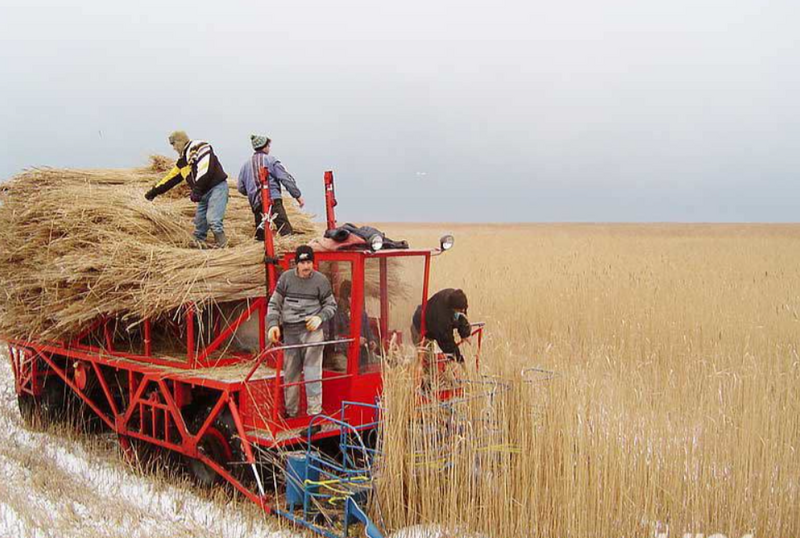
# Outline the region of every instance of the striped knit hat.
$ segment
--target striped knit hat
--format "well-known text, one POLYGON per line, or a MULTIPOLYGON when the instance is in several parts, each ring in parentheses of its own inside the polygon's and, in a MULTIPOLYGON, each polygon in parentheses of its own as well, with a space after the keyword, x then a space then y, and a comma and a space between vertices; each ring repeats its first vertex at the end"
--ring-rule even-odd
POLYGON ((268 137, 261 135, 256 135, 254 134, 250 136, 252 146, 255 151, 261 149, 270 143, 270 139, 268 137))

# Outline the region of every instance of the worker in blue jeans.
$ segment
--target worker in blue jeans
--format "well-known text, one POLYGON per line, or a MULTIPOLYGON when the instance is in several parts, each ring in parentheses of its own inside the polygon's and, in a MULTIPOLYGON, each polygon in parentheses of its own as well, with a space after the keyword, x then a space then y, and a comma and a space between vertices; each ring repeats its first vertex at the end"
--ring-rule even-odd
POLYGON ((200 243, 205 243, 208 231, 211 230, 217 242, 217 247, 222 248, 228 243, 225 237, 223 223, 229 196, 229 190, 227 182, 222 182, 213 188, 200 198, 196 210, 194 222, 195 228, 194 236, 196 241, 200 243), (221 245, 219 237, 224 238, 221 245))
POLYGON ((174 131, 169 138, 169 142, 178 155, 178 160, 171 170, 152 188, 145 194, 145 198, 151 201, 157 196, 163 194, 186 179, 191 189, 190 200, 198 205, 195 216, 194 247, 207 248, 206 238, 210 228, 215 238, 215 247, 222 248, 228 244, 224 231, 223 222, 228 200, 227 176, 208 141, 190 140, 184 131, 174 131))

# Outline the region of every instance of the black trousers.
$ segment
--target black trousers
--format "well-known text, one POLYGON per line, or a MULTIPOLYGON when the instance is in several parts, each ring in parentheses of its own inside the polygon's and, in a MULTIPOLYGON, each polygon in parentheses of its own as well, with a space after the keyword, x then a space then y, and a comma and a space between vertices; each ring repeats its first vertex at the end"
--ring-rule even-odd
MULTIPOLYGON (((272 218, 278 232, 282 236, 291 235, 294 231, 288 218, 282 199, 273 200, 272 209, 272 218)), ((255 238, 258 241, 264 241, 264 228, 259 228, 263 219, 263 212, 261 207, 254 210, 254 217, 256 229, 255 238)))

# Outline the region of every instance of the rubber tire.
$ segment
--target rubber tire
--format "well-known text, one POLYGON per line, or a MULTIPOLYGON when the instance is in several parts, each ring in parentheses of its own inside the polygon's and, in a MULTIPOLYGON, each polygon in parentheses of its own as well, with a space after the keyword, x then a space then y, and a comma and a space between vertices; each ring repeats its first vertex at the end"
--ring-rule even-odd
MULTIPOLYGON (((246 461, 240 442, 237 438, 238 433, 233 418, 228 409, 223 409, 200 440, 197 448, 238 478, 243 474, 244 465, 236 465, 246 461)), ((192 476, 200 486, 209 488, 222 483, 226 480, 200 460, 193 458, 188 458, 188 467, 192 476)), ((194 433, 198 432, 214 407, 208 405, 195 415, 191 421, 190 432, 194 433)))

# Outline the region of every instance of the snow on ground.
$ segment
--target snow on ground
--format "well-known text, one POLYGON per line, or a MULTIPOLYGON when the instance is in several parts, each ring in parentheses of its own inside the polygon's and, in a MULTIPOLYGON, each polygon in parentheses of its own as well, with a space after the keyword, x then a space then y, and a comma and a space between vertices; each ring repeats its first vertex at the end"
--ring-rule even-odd
POLYGON ((160 476, 138 474, 124 464, 113 449, 93 446, 103 444, 85 439, 74 440, 46 432, 36 432, 25 429, 18 411, 12 371, 3 349, 0 353, 0 480, 0 537, 27 538, 182 538, 197 537, 242 538, 287 538, 301 536, 295 532, 279 529, 278 520, 260 513, 255 506, 241 504, 226 506, 225 501, 209 500, 198 495, 189 487, 170 483, 160 476))

